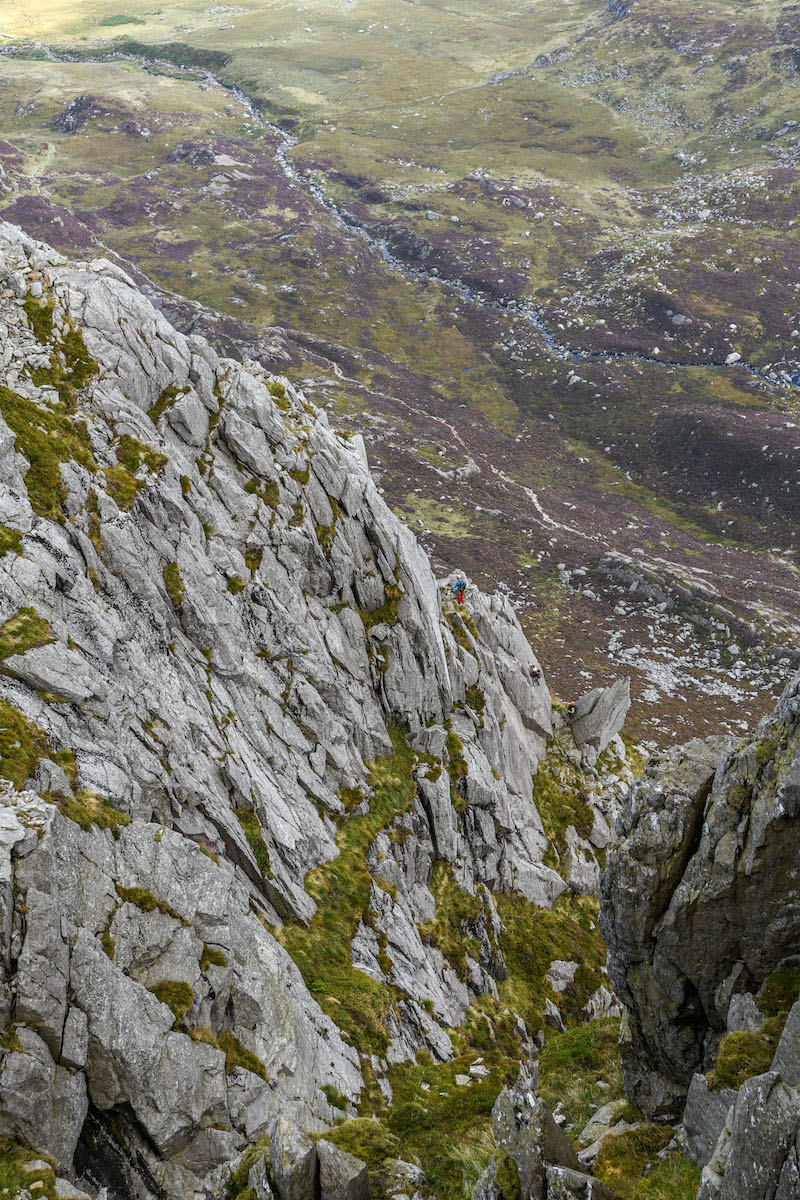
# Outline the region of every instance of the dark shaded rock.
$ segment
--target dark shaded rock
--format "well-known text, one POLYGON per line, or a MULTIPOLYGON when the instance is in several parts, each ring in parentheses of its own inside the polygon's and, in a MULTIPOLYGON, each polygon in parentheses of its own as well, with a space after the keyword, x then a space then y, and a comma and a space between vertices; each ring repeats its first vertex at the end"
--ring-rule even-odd
POLYGON ((629 1028, 621 1048, 627 1096, 649 1115, 679 1115, 694 1073, 706 1069, 726 1024, 732 993, 755 990, 800 940, 800 905, 795 900, 800 882, 800 865, 796 851, 800 819, 800 677, 794 678, 771 715, 760 723, 755 736, 735 749, 724 739, 696 741, 652 761, 625 801, 619 823, 620 843, 609 854, 602 881, 600 925, 609 947, 609 971, 617 994, 628 1008, 629 1028))

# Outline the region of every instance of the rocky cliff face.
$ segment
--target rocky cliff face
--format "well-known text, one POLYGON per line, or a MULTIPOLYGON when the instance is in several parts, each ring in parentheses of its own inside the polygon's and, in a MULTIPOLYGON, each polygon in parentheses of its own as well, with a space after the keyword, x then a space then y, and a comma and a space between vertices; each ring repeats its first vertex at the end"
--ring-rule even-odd
MULTIPOLYGON (((507 601, 468 590, 466 605, 456 605, 408 531, 391 514, 370 477, 360 439, 338 434, 302 395, 256 366, 219 358, 202 339, 178 335, 110 261, 76 264, 0 224, 0 554, 0 981, 0 1132, 51 1154, 62 1173, 78 1162, 90 1177, 135 1194, 188 1195, 281 1115, 318 1132, 355 1107, 369 1079, 387 1092, 386 1068, 423 1050, 441 1062, 454 1052, 446 1028, 459 1024, 475 996, 494 994, 504 969, 492 892, 513 892, 548 908, 567 884, 544 859, 549 845, 530 785, 553 728, 549 692, 529 674, 538 665, 507 601), (458 971, 424 929, 438 917, 431 881, 435 862, 470 903, 468 950, 458 971), (318 929, 317 900, 331 880, 357 908, 339 960, 335 905, 318 929)), ((591 734, 604 744, 616 728, 591 734)))
POLYGON ((800 912, 795 901, 800 868, 797 853, 798 819, 800 815, 800 678, 794 678, 773 713, 761 723, 754 737, 738 744, 725 739, 697 740, 654 760, 623 803, 618 826, 620 841, 609 853, 602 884, 601 926, 609 948, 609 972, 629 1014, 629 1039, 622 1044, 627 1094, 650 1116, 679 1113, 694 1072, 711 1066, 733 1002, 738 995, 755 992, 778 966, 800 948, 800 912))

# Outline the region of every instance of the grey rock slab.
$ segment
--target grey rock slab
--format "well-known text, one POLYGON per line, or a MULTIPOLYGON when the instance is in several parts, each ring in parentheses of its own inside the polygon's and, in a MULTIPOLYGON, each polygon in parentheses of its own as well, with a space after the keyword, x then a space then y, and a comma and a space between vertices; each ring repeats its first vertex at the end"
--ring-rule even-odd
POLYGON ((494 1137, 499 1151, 509 1156, 515 1162, 519 1175, 521 1194, 531 1200, 546 1200, 547 1188, 546 1170, 548 1166, 562 1166, 580 1172, 581 1165, 574 1150, 544 1101, 533 1092, 532 1081, 522 1073, 512 1089, 503 1088, 492 1110, 492 1125, 494 1137))
POLYGON ((372 1193, 367 1165, 363 1160, 333 1145, 323 1138, 317 1142, 317 1152, 319 1163, 319 1177, 321 1200, 370 1200, 372 1193))
POLYGON ((607 688, 594 689, 580 698, 576 703, 575 713, 570 722, 570 726, 576 745, 582 752, 583 761, 589 765, 594 765, 600 755, 622 728, 630 705, 630 678, 623 678, 607 688))
POLYGON ((779 1074, 784 1082, 795 1088, 800 1084, 800 1002, 796 1002, 792 1007, 778 1043, 770 1070, 779 1074))
POLYGON ((566 851, 563 864, 566 882, 573 892, 582 895, 599 895, 601 869, 590 843, 581 837, 571 824, 566 831, 566 851))
POLYGON ((99 674, 86 661, 83 656, 59 643, 51 643, 20 654, 11 655, 4 660, 4 669, 34 689, 57 693, 70 702, 82 702, 94 696, 102 698, 108 694, 108 686, 99 674))
POLYGON ((314 1144, 291 1120, 281 1117, 271 1126, 269 1147, 270 1163, 276 1191, 281 1200, 317 1200, 319 1193, 319 1165, 314 1144))
POLYGON ((716 1091, 709 1088, 706 1078, 703 1074, 695 1074, 689 1089, 683 1119, 688 1154, 698 1166, 703 1167, 710 1160, 726 1122, 728 1112, 737 1095, 736 1091, 727 1088, 716 1091))
POLYGON ((55 1064, 45 1043, 33 1030, 20 1025, 15 1032, 20 1049, 7 1049, 0 1065, 0 1132, 13 1139, 50 1154, 59 1169, 69 1170, 88 1108, 84 1077, 55 1064))
POLYGON ((68 1180, 60 1176, 56 1176, 54 1187, 55 1194, 58 1200, 95 1200, 90 1194, 77 1187, 68 1180))
POLYGON ((611 1101, 599 1108, 592 1116, 576 1139, 576 1144, 581 1148, 599 1139, 617 1123, 620 1114, 628 1104, 625 1098, 611 1101))
POLYGON ((172 1031, 173 1013, 150 992, 115 968, 95 939, 80 929, 71 960, 71 985, 77 1005, 87 1014, 89 1039, 86 1069, 91 1097, 99 1109, 127 1102, 155 1145, 165 1154, 174 1153, 186 1145, 205 1119, 218 1123, 226 1120, 225 1095, 225 1055, 215 1047, 172 1031), (130 1038, 130 1029, 136 1029, 136 1038, 130 1038))
POLYGON ((248 1187, 253 1188, 257 1200, 271 1200, 273 1194, 269 1179, 267 1154, 263 1154, 250 1169, 247 1180, 248 1187))
POLYGON ((731 998, 726 1020, 727 1032, 741 1031, 758 1032, 765 1018, 751 993, 738 993, 731 998))
POLYGON ((740 1090, 735 1106, 724 1173, 719 1191, 719 1200, 772 1200, 784 1170, 785 1163, 792 1153, 800 1125, 800 1097, 795 1089, 789 1087, 773 1072, 745 1081, 740 1090))
POLYGON ((82 1069, 86 1064, 88 1052, 88 1018, 82 1010, 71 1006, 67 1012, 63 1032, 61 1047, 60 1060, 63 1065, 77 1069, 82 1069))
POLYGON ((28 908, 25 937, 17 963, 15 1018, 35 1027, 56 1059, 60 1053, 67 1006, 67 985, 69 952, 61 934, 61 915, 50 896, 28 886, 25 895, 25 902, 28 908))
POLYGON ((546 1200, 616 1200, 616 1194, 602 1182, 591 1175, 560 1166, 548 1166, 546 1170, 546 1179, 547 1185, 546 1200))

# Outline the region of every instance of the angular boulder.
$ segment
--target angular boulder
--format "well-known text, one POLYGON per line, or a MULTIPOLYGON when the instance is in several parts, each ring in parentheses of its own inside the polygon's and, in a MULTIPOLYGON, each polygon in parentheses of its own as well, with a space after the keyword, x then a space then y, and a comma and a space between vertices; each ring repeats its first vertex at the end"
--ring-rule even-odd
POLYGON ((14 1033, 11 1047, 3 1052, 0 1062, 0 1132, 10 1138, 51 1155, 59 1169, 69 1170, 88 1108, 84 1075, 73 1073, 54 1063, 45 1042, 31 1029, 20 1025, 14 1033))
POLYGON ((546 1104, 535 1092, 535 1082, 523 1069, 513 1088, 503 1088, 492 1110, 492 1127, 497 1149, 489 1166, 479 1180, 473 1193, 473 1200, 494 1200, 497 1196, 518 1193, 521 1200, 547 1200, 547 1166, 565 1167, 581 1175, 581 1165, 574 1150, 546 1104))
POLYGON ((567 1167, 549 1166, 546 1171, 547 1188, 546 1200, 616 1200, 616 1195, 601 1181, 590 1175, 575 1171, 567 1167))
POLYGON ((576 745, 580 751, 583 765, 594 766, 598 758, 622 728, 630 706, 630 678, 626 677, 605 688, 592 689, 576 702, 575 712, 570 722, 570 726, 576 745))
POLYGON ((323 1138, 317 1142, 317 1152, 319 1163, 319 1177, 321 1200, 371 1200, 372 1193, 367 1165, 363 1160, 333 1145, 323 1138))
POLYGON ((774 1055, 771 1070, 778 1073, 784 1082, 795 1088, 800 1087, 800 1002, 793 1004, 774 1055))
POLYGON ((737 1092, 729 1088, 711 1090, 704 1074, 694 1074, 688 1093, 683 1121, 688 1156, 700 1167, 705 1166, 711 1158, 724 1127, 729 1111, 737 1096, 737 1092))
POLYGON ((800 1096, 795 1089, 787 1086, 776 1073, 770 1072, 745 1081, 740 1089, 729 1120, 721 1135, 711 1163, 704 1168, 696 1200, 793 1200, 798 1194, 798 1143, 800 1139, 800 1096))
POLYGON ((310 1138, 305 1135, 296 1124, 287 1118, 281 1117, 273 1125, 270 1131, 269 1155, 273 1181, 280 1200, 317 1200, 319 1193, 319 1167, 316 1148, 310 1138))

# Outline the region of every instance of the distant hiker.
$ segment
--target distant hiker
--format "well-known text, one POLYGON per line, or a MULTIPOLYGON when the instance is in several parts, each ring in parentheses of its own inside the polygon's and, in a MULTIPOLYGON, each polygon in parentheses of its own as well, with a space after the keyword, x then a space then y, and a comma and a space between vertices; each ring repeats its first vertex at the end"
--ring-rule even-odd
POLYGON ((453 585, 453 590, 455 594, 457 604, 462 604, 464 599, 466 585, 464 580, 458 578, 453 585))
POLYGON ((576 704, 574 702, 567 704, 567 714, 570 718, 574 716, 576 711, 576 704))
POLYGON ((530 667, 530 676, 533 683, 538 683, 541 679, 542 674, 541 669, 535 666, 530 667))

